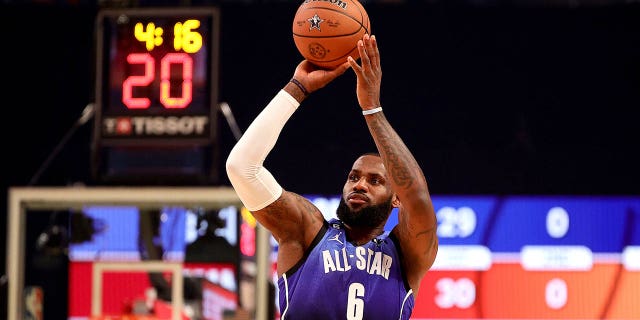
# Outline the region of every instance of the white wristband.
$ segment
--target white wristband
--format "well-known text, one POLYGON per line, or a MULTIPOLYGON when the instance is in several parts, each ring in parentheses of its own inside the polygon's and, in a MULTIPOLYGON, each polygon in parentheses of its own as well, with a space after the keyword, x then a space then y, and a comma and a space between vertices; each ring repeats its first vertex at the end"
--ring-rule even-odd
POLYGON ((367 110, 363 110, 362 113, 364 115, 368 115, 376 113, 382 111, 382 107, 379 107, 375 108, 367 110))

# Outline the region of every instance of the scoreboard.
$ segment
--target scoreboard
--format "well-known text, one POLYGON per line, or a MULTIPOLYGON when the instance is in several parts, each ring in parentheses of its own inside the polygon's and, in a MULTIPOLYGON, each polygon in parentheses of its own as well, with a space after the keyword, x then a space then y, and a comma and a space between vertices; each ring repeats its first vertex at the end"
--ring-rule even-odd
MULTIPOLYGON (((413 319, 640 319, 640 197, 567 196, 432 196, 438 222, 439 250, 435 263, 422 282, 413 313, 413 319)), ((318 206, 327 218, 334 217, 339 197, 306 196, 318 206)), ((398 222, 395 210, 385 228, 389 231, 398 222)))
MULTIPOLYGON (((439 250, 434 264, 421 283, 412 316, 412 320, 465 319, 571 319, 592 320, 599 319, 640 320, 640 196, 434 196, 432 198, 438 222, 439 250)), ((101 207, 84 207, 83 212, 103 226, 91 241, 70 245, 70 318, 88 316, 91 264, 97 261, 140 260, 138 207, 101 207)), ((158 238, 168 260, 187 261, 185 268, 189 274, 206 273, 216 287, 208 293, 218 298, 209 307, 218 308, 241 296, 238 283, 242 273, 238 266, 215 263, 193 263, 188 250, 198 237, 199 225, 195 223, 193 209, 177 207, 163 208, 158 238)), ((243 257, 255 257, 255 221, 245 208, 228 207, 217 213, 225 222, 225 227, 217 231, 236 247, 243 257)), ((105 309, 116 314, 122 304, 122 299, 144 291, 144 276, 126 295, 122 286, 104 296, 105 309)), ((321 210, 326 219, 335 218, 339 196, 304 195, 321 210)), ((273 281, 277 281, 276 268, 277 244, 272 236, 271 273, 273 281)), ((395 209, 385 227, 389 232, 398 222, 395 209)))
POLYGON ((219 26, 219 11, 216 7, 186 8, 146 8, 104 9, 99 12, 96 21, 97 38, 96 59, 96 109, 93 154, 93 174, 96 179, 104 181, 115 180, 124 181, 128 177, 134 177, 144 184, 152 179, 165 184, 170 176, 173 183, 181 178, 191 185, 195 182, 216 182, 217 142, 219 26))

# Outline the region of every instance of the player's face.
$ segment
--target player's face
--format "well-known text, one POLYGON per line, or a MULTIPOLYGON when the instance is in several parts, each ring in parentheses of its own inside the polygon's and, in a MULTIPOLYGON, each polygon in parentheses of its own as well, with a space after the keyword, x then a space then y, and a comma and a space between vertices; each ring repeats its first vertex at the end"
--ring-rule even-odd
POLYGON ((374 227, 379 226, 385 223, 391 211, 392 207, 393 194, 390 188, 390 184, 386 176, 386 170, 380 157, 373 155, 365 155, 358 158, 354 163, 343 189, 343 195, 337 210, 337 217, 352 227, 361 226, 374 227))

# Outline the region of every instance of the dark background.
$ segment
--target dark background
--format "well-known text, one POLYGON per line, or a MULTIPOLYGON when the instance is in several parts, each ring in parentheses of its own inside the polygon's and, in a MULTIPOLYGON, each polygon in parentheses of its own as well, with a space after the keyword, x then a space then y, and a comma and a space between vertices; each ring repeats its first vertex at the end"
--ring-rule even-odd
MULTIPOLYGON (((432 194, 523 194, 638 195, 640 172, 638 168, 640 85, 640 4, 620 3, 469 1, 382 2, 364 1, 380 46, 383 67, 382 102, 386 115, 412 151, 425 172, 432 194)), ((108 4, 38 2, 40 3, 0 3, 1 96, 3 153, 1 205, 5 208, 7 188, 26 185, 94 97, 95 46, 94 21, 97 11, 108 4)), ((350 71, 305 101, 286 126, 265 164, 285 188, 305 194, 339 194, 348 169, 356 156, 374 148, 355 98, 355 75, 350 71)), ((242 131, 273 96, 289 79, 300 58, 291 36, 291 22, 299 1, 231 1, 189 4, 215 4, 221 7, 220 80, 219 99, 229 104, 242 131)), ((90 150, 93 120, 78 129, 36 182, 36 186, 97 185, 90 177, 90 150)), ((220 158, 216 166, 223 172, 224 158, 236 141, 227 123, 220 117, 220 158)), ((5 271, 5 238, 0 247, 0 270, 5 271)), ((151 2, 135 4, 143 6, 172 4, 151 2)), ((0 226, 4 232, 7 218, 3 213, 0 226)), ((229 184, 223 174, 220 184, 229 184)))

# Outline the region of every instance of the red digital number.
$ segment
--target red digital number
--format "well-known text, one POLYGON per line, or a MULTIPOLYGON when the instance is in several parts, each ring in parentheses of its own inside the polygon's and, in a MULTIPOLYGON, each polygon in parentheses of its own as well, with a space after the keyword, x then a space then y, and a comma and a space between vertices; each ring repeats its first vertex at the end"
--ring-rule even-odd
POLYGON ((130 109, 147 109, 150 105, 150 100, 147 98, 137 98, 133 97, 133 86, 147 86, 152 82, 155 77, 154 60, 150 54, 146 53, 132 53, 127 56, 127 62, 130 64, 144 64, 144 75, 140 76, 130 76, 122 83, 122 102, 130 109))
MULTIPOLYGON (((160 101, 163 106, 168 109, 181 109, 185 108, 191 103, 193 91, 193 60, 187 53, 168 53, 160 60, 160 101), (182 74, 181 95, 177 97, 170 96, 171 88, 171 64, 182 64, 182 74)), ((148 53, 132 53, 127 56, 127 62, 130 64, 144 64, 144 74, 127 77, 122 85, 122 101, 128 109, 145 109, 149 107, 151 103, 150 99, 141 97, 133 97, 133 87, 147 86, 152 83, 155 78, 155 59, 148 53)))

